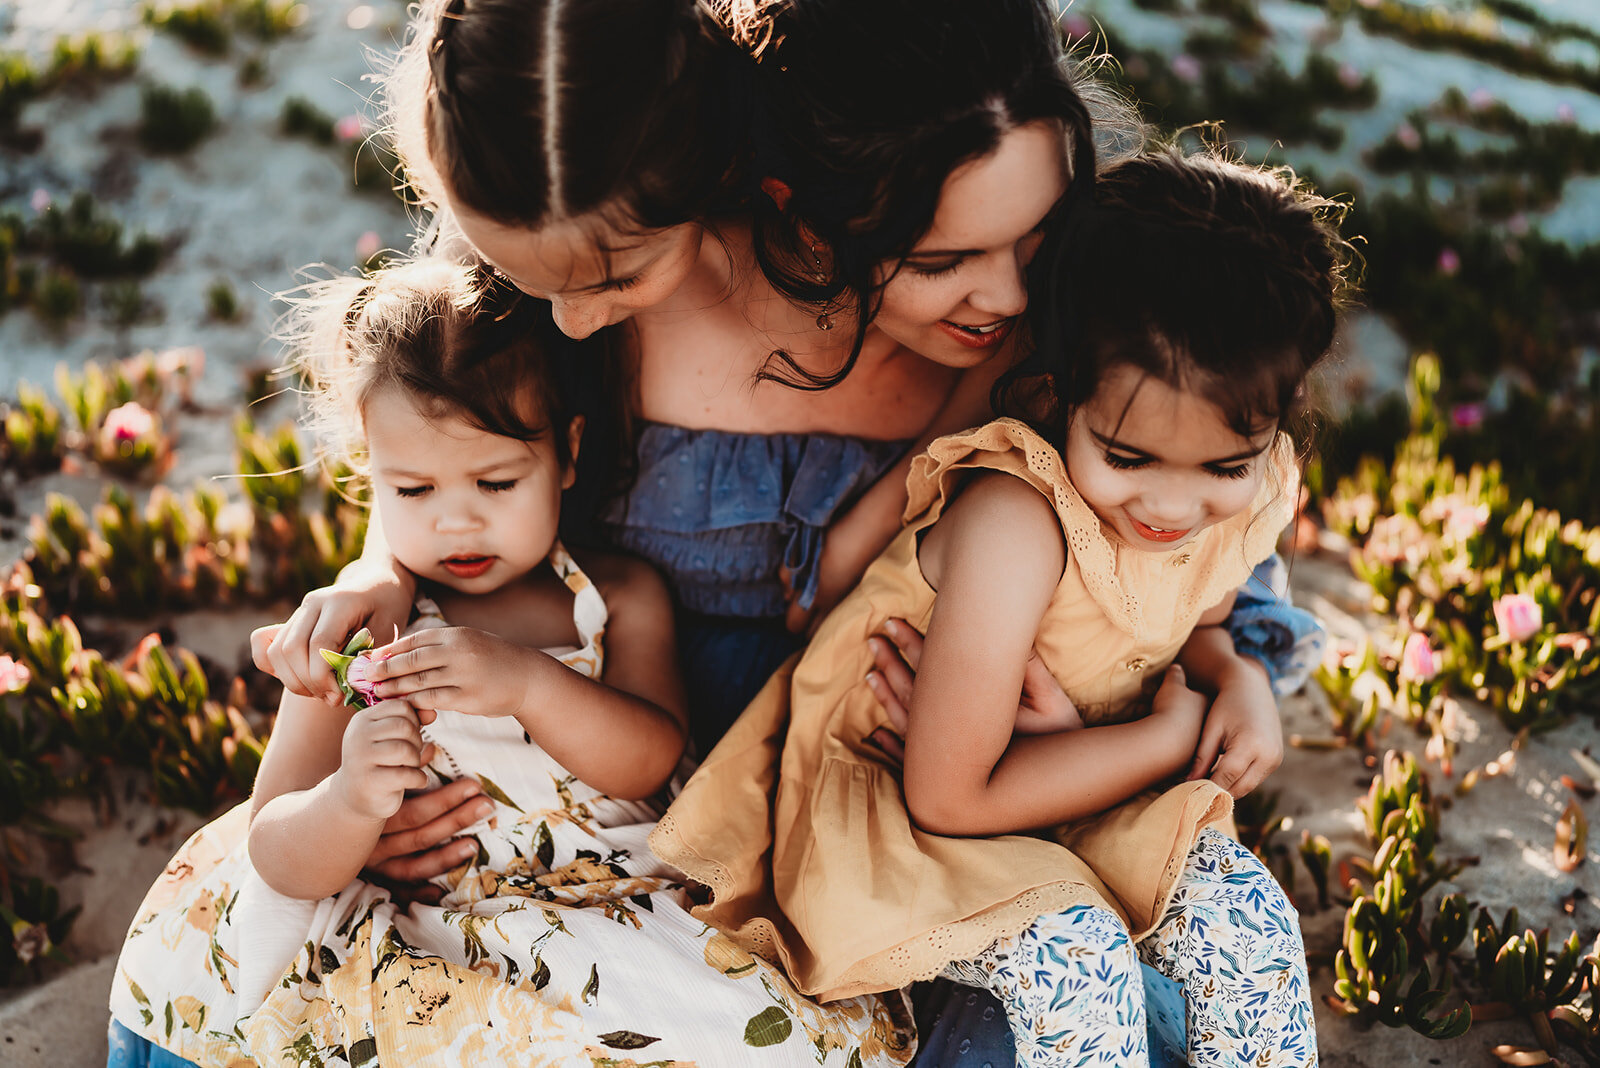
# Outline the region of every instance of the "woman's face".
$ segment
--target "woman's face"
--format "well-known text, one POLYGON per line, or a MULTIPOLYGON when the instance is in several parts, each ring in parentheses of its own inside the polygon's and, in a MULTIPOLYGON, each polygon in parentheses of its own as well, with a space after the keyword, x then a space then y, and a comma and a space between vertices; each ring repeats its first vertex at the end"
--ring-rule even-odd
POLYGON ((954 170, 944 182, 931 228, 883 289, 873 326, 909 349, 945 366, 964 367, 979 364, 997 352, 1028 303, 1024 271, 1041 244, 1044 219, 1067 189, 1069 175, 1064 130, 1059 122, 1041 120, 1019 126, 1006 133, 995 150, 954 170))
POLYGON ((576 340, 660 305, 677 291, 695 266, 703 236, 702 227, 692 223, 634 233, 623 231, 596 213, 534 229, 506 226, 458 206, 454 214, 462 233, 482 258, 525 293, 551 302, 555 324, 576 340))

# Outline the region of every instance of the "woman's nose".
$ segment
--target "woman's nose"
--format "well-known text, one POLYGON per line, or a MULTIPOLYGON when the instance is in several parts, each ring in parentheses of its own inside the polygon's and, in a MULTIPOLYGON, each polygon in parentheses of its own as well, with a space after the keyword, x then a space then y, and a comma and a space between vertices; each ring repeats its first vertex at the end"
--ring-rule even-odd
POLYGON ((1032 252, 1020 246, 1012 251, 985 257, 982 272, 976 277, 973 291, 968 298, 968 304, 977 311, 1000 318, 1017 316, 1027 309, 1027 292, 1024 271, 1032 252))
POLYGON ((580 340, 588 337, 609 323, 609 306, 602 300, 594 297, 574 298, 557 297, 552 299, 552 312, 555 323, 561 331, 573 339, 580 340))

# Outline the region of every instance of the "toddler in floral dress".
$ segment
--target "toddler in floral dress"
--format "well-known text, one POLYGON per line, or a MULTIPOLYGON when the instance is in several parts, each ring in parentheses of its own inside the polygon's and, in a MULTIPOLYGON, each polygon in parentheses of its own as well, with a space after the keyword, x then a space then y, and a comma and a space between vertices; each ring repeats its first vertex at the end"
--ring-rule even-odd
POLYGON ((374 506, 394 558, 423 581, 412 627, 362 665, 363 708, 286 694, 250 802, 196 833, 150 892, 128 934, 111 991, 115 1051, 146 1043, 198 1065, 453 1065, 489 1063, 609 1066, 639 1060, 661 1065, 895 1065, 908 1061, 913 1043, 899 997, 861 996, 823 1007, 797 993, 780 972, 689 915, 681 877, 644 846, 685 746, 687 724, 666 590, 649 566, 620 556, 569 554, 556 535, 563 491, 572 485, 584 418, 568 410, 559 384, 562 358, 588 358, 553 328, 548 307, 494 280, 485 269, 426 259, 324 286, 308 307, 304 351, 317 414, 371 478, 374 506), (494 812, 472 829, 476 856, 438 879, 441 901, 404 907, 360 873, 385 823, 409 792, 467 776, 476 779, 494 812))

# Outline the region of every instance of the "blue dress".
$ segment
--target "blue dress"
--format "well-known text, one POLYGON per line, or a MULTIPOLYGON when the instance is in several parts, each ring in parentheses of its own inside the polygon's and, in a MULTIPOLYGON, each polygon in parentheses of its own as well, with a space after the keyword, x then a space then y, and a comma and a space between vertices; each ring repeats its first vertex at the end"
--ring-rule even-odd
POLYGON ((678 606, 677 629, 680 663, 689 698, 694 742, 700 756, 708 752, 776 668, 804 644, 803 636, 791 634, 784 623, 789 599, 778 572, 787 567, 798 602, 808 608, 816 597, 823 540, 828 525, 899 459, 908 445, 822 434, 763 434, 694 429, 644 422, 637 443, 637 476, 631 488, 603 512, 604 534, 613 545, 650 561, 664 576, 678 606))

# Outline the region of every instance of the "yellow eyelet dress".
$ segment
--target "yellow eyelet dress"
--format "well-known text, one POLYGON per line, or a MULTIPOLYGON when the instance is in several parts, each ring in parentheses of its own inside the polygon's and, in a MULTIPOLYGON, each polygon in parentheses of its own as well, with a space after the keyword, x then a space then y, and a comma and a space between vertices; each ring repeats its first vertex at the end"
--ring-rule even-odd
POLYGON ((1206 529, 1178 553, 1154 553, 1127 546, 1106 530, 1070 483, 1059 453, 1023 423, 1001 419, 978 429, 936 440, 911 468, 906 529, 868 570, 857 588, 824 622, 806 650, 772 679, 688 783, 649 840, 659 856, 712 889, 713 901, 694 911, 752 953, 781 965, 800 990, 826 1001, 903 987, 1025 928, 1037 917, 1083 903, 1113 910, 1139 939, 1159 921, 1190 848, 1203 827, 1231 828, 1231 798, 1209 781, 1189 782, 1140 795, 1096 817, 1057 829, 1052 836, 944 837, 916 828, 905 808, 899 767, 865 739, 889 721, 863 679, 873 665, 868 640, 892 616, 925 631, 936 599, 917 563, 918 533, 937 520, 970 471, 1008 472, 1052 501, 1067 542, 1066 567, 1035 637, 1039 654, 1091 726, 1131 719, 1146 710, 1141 698, 1175 657, 1201 615, 1244 581, 1292 516, 1296 476, 1289 440, 1275 442, 1264 489, 1245 513, 1206 529))
MULTIPOLYGON (((497 805, 494 815, 469 830, 481 846, 475 860, 437 879, 447 893, 438 906, 397 907, 385 889, 359 879, 335 896, 307 903, 276 896, 253 874, 245 846, 249 806, 241 805, 191 837, 149 893, 128 933, 111 992, 112 1015, 137 1034, 201 1066, 391 1065, 400 1068, 494 1064, 621 1068, 628 1065, 885 1066, 908 1062, 915 1045, 902 999, 867 997, 824 1008, 799 995, 780 973, 691 916, 681 875, 652 856, 644 841, 665 803, 612 800, 577 780, 525 735, 518 721, 441 711, 425 732, 439 752, 429 769, 442 780, 472 774, 497 805)), ((549 561, 574 594, 574 616, 582 648, 549 651, 575 670, 600 675, 607 610, 599 592, 559 544, 549 561)), ((414 628, 445 625, 425 601, 414 628)))

